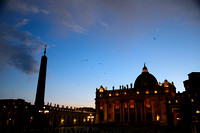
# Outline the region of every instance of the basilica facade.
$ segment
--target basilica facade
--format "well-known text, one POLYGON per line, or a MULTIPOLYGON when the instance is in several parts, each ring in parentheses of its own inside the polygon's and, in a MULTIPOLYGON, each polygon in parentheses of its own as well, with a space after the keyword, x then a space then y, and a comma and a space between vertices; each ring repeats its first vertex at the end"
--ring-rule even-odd
POLYGON ((166 80, 162 83, 158 82, 156 78, 150 73, 145 65, 143 66, 142 72, 136 79, 134 85, 132 84, 124 86, 120 86, 119 89, 112 88, 112 90, 108 90, 102 86, 96 90, 96 113, 95 122, 96 124, 117 123, 144 123, 148 124, 155 123, 159 123, 163 125, 168 125, 167 117, 168 119, 166 105, 167 101, 166 101, 168 97, 173 97, 176 93, 176 89, 172 81, 172 84, 166 80))

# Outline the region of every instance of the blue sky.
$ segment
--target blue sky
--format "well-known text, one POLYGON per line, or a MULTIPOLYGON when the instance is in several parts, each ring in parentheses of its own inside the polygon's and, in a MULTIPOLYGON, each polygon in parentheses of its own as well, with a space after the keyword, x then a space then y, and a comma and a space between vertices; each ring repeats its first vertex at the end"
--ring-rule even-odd
POLYGON ((110 89, 114 85, 116 89, 121 85, 133 83, 142 70, 144 62, 149 70, 157 79, 161 84, 166 78, 169 82, 173 81, 178 91, 184 92, 183 81, 188 79, 187 74, 200 71, 200 53, 200 2, 193 0, 123 0, 125 1, 117 0, 36 0, 32 1, 26 0, 8 0, 3 2, 0 13, 0 99, 21 98, 29 102, 34 103, 37 84, 40 59, 43 54, 44 44, 48 44, 47 53, 48 60, 45 101, 58 104, 78 107, 87 106, 94 107, 95 90, 101 85, 106 86, 110 89))

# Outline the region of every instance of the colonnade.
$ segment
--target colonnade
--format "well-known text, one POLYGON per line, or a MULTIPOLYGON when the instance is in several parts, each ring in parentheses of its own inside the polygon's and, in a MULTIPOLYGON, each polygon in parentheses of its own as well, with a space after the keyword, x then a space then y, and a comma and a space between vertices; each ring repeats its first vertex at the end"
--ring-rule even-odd
POLYGON ((131 106, 130 101, 121 101, 105 102, 102 104, 101 102, 101 106, 103 106, 104 107, 100 109, 100 105, 98 110, 98 106, 97 104, 96 117, 96 123, 101 123, 120 122, 145 122, 150 121, 148 122, 155 121, 166 121, 166 109, 162 108, 161 109, 163 102, 164 101, 154 102, 156 101, 151 101, 148 103, 146 103, 146 100, 134 100, 134 105, 131 106), (101 120, 100 122, 100 118, 101 116, 101 120))

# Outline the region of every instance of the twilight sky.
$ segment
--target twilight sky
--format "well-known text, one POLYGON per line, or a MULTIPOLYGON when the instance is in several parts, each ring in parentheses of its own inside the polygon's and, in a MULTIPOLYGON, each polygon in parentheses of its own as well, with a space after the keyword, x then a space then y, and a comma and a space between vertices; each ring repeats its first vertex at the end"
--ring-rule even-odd
POLYGON ((47 73, 45 101, 58 104, 78 107, 89 106, 94 107, 95 90, 101 85, 109 89, 113 86, 118 89, 120 85, 124 85, 134 83, 136 78, 141 74, 144 62, 145 62, 149 72, 155 76, 159 82, 163 83, 166 78, 169 82, 173 81, 178 91, 184 91, 183 81, 188 79, 187 75, 191 72, 200 72, 200 2, 197 0, 36 0, 32 1, 28 0, 7 0, 0 3, 0 99, 22 98, 33 104, 35 100, 40 61, 44 49, 44 45, 48 44, 47 53, 48 60, 47 65, 47 73))

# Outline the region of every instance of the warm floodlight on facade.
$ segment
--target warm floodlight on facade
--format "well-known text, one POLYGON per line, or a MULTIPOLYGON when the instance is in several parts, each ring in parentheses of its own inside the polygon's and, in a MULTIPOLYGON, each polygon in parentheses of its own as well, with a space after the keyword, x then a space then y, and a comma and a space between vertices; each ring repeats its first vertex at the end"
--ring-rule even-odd
POLYGON ((74 125, 75 123, 76 125, 76 121, 77 121, 75 117, 73 120, 74 125))
POLYGON ((88 117, 87 115, 87 121, 89 121, 93 122, 94 117, 91 113, 88 117))
POLYGON ((87 116, 88 119, 94 119, 94 116, 87 116))
POLYGON ((159 121, 160 119, 160 117, 157 113, 156 120, 159 121))
POLYGON ((200 113, 200 112, 197 108, 196 113, 200 113))
POLYGON ((44 113, 49 113, 49 110, 44 110, 44 113))

